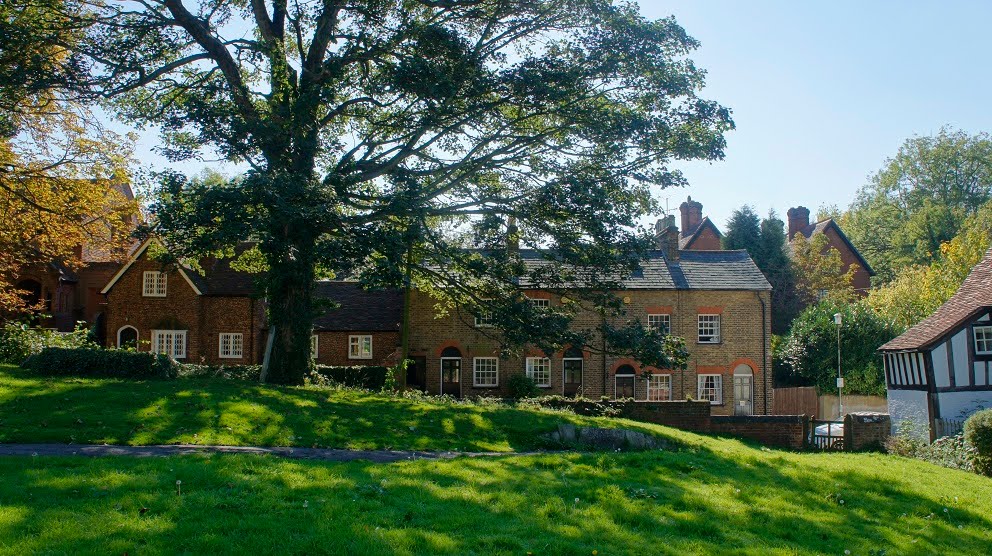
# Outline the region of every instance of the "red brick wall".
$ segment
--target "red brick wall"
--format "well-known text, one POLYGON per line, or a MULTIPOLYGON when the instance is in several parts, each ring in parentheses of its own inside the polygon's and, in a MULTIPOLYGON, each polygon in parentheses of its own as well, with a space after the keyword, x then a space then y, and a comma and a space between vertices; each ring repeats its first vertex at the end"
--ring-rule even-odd
POLYGON ((844 440, 845 450, 851 451, 874 450, 879 450, 883 448, 884 444, 891 434, 891 420, 889 414, 867 413, 855 413, 846 415, 844 421, 844 430, 845 436, 844 440))
POLYGON ((867 295, 868 291, 871 286, 870 275, 867 270, 863 268, 855 254, 840 237, 833 227, 828 227, 824 233, 829 241, 829 246, 838 250, 840 254, 845 270, 849 269, 852 265, 858 265, 858 269, 855 272, 852 282, 855 291, 861 295, 867 295))
POLYGON ((710 420, 711 432, 750 439, 768 445, 800 450, 805 448, 811 425, 811 418, 807 416, 755 416, 742 417, 728 416, 713 416, 710 420))
POLYGON ((321 331, 318 334, 318 352, 317 363, 322 365, 341 366, 374 366, 395 364, 398 359, 397 351, 399 343, 399 332, 321 331), (372 359, 348 359, 349 339, 351 335, 372 335, 372 359))
POLYGON ((685 246, 686 249, 697 250, 721 250, 722 248, 720 237, 709 226, 705 226, 692 242, 685 246))

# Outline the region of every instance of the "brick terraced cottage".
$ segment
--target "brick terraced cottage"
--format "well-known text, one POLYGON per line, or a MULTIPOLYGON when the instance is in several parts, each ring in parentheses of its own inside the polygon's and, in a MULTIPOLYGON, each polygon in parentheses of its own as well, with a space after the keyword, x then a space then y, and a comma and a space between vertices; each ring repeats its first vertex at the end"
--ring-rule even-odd
MULTIPOLYGON (((157 240, 151 239, 143 243, 104 288, 102 293, 107 296, 107 346, 114 347, 136 345, 143 351, 151 350, 168 354, 180 361, 195 363, 258 364, 262 361, 267 334, 264 300, 258 296, 251 275, 231 268, 231 259, 203 261, 203 274, 181 265, 164 266, 149 256, 148 249, 157 240)), ((402 296, 397 291, 375 292, 365 291, 354 282, 318 282, 316 289, 317 295, 338 305, 315 320, 314 351, 318 363, 330 365, 381 365, 396 358, 402 296)))
POLYGON ((954 428, 945 421, 961 421, 979 409, 992 407, 992 248, 973 269, 957 292, 930 316, 878 349, 883 357, 887 389, 888 407, 894 429, 906 428, 933 439, 954 428))
MULTIPOLYGON (((660 240, 666 248, 652 251, 640 270, 623 280, 624 290, 615 293, 625 303, 625 319, 663 328, 685 338, 691 355, 687 371, 652 368, 626 358, 603 356, 603 350, 573 348, 549 355, 533 348, 518 357, 499 357, 498 344, 485 319, 456 310, 443 317, 436 317, 434 298, 414 291, 411 303, 410 349, 418 368, 425 369, 423 386, 428 392, 465 396, 508 396, 507 378, 520 372, 533 378, 548 394, 573 395, 579 393, 587 397, 633 398, 644 401, 682 400, 688 398, 711 400, 713 415, 766 414, 771 411, 770 309, 770 285, 745 251, 699 251, 678 249, 678 229, 670 222, 660 240)), ((533 283, 525 294, 536 303, 556 305, 563 301, 533 283)), ((576 329, 589 330, 601 325, 599 314, 590 311, 575 318, 576 329)), ((521 250, 520 254, 528 265, 541 265, 543 259, 539 251, 521 250)), ((601 337, 589 343, 598 347, 601 337)))

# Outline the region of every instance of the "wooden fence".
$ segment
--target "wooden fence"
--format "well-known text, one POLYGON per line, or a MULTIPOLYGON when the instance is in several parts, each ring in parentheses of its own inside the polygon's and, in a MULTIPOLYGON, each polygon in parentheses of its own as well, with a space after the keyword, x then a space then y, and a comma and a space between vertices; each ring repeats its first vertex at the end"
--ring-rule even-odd
POLYGON ((964 421, 962 420, 940 419, 934 419, 935 437, 940 438, 957 434, 963 431, 964 421))
POLYGON ((808 415, 815 418, 818 414, 819 406, 819 401, 818 396, 814 387, 795 387, 793 388, 777 388, 773 390, 773 409, 772 414, 777 415, 808 415))

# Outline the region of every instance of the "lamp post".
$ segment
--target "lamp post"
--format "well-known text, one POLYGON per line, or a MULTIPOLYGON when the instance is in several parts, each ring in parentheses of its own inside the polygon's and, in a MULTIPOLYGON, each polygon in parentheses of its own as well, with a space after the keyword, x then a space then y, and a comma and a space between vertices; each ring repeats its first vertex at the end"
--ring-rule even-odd
POLYGON ((843 406, 842 389, 844 384, 844 380, 842 376, 841 363, 841 341, 842 313, 834 313, 834 321, 837 327, 837 355, 838 359, 837 364, 837 385, 838 391, 839 411, 838 415, 840 419, 843 419, 843 406))

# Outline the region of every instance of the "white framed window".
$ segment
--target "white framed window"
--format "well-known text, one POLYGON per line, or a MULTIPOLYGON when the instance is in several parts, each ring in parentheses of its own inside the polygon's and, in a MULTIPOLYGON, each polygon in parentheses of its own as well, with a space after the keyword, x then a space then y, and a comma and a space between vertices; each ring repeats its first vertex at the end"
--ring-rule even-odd
POLYGON ((143 272, 143 297, 166 297, 167 281, 167 274, 162 272, 150 271, 143 272))
POLYGON ((721 316, 718 314, 700 314, 698 317, 698 343, 720 343, 721 339, 721 316))
POLYGON ((498 358, 494 357, 477 357, 473 359, 473 385, 476 387, 494 387, 498 386, 498 358))
POLYGON ((243 333, 219 333, 219 358, 243 358, 243 333))
POLYGON ((474 322, 476 328, 486 328, 493 327, 495 321, 494 317, 493 312, 487 311, 475 316, 474 322))
POLYGON ((533 307, 540 309, 546 309, 550 307, 550 299, 532 298, 528 298, 533 307))
POLYGON ((167 355, 175 359, 184 359, 186 356, 186 343, 187 330, 152 330, 152 351, 156 353, 167 355))
POLYGON ((972 329, 974 330, 975 348, 975 353, 985 355, 992 354, 992 326, 976 326, 972 329))
POLYGON ((538 387, 543 387, 547 388, 551 386, 551 366, 549 358, 535 357, 528 357, 526 360, 526 376, 532 379, 538 387))
POLYGON ((349 359, 372 359, 372 335, 353 335, 349 337, 349 350, 348 355, 349 359))
POLYGON ((318 359, 319 338, 317 334, 313 334, 311 337, 311 359, 318 359))
POLYGON ((648 323, 649 327, 660 332, 666 333, 670 333, 671 329, 671 314, 648 314, 648 323))
POLYGON ((671 395, 672 378, 670 374, 653 374, 648 377, 647 384, 647 401, 671 401, 671 395))
POLYGON ((697 376, 697 395, 700 400, 708 400, 714 405, 722 404, 722 375, 718 374, 702 374, 697 376))

